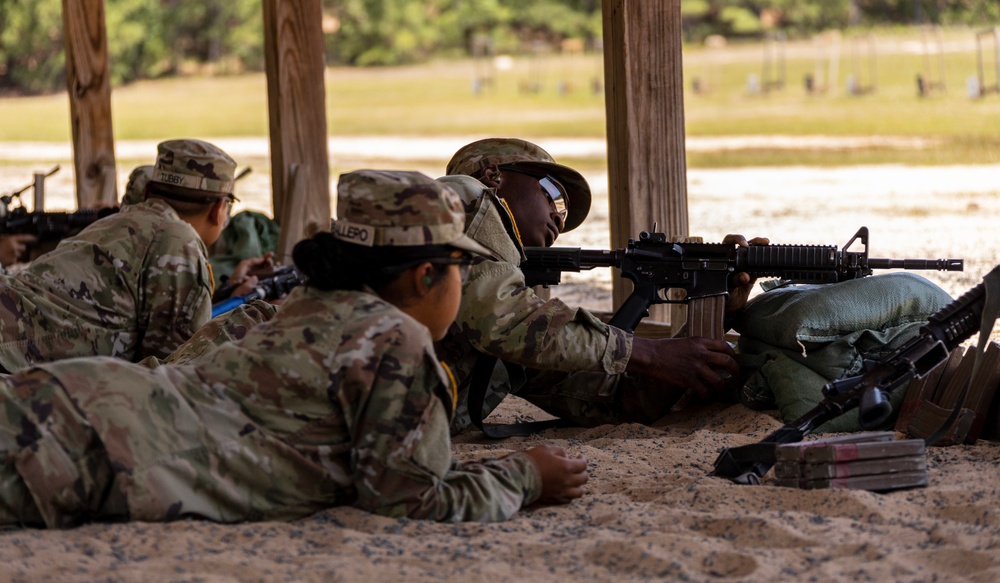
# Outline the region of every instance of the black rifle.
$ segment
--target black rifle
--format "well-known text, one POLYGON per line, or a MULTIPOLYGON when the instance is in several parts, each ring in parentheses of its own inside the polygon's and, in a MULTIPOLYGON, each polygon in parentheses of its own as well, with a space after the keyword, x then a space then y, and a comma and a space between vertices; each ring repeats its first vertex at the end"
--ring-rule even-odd
POLYGON ((598 267, 617 267, 634 285, 634 290, 611 318, 610 324, 628 331, 634 330, 653 304, 686 303, 690 300, 727 295, 731 276, 736 273, 745 272, 756 278, 780 278, 793 283, 832 283, 871 275, 874 269, 906 269, 962 271, 965 263, 960 259, 881 259, 868 257, 868 227, 862 227, 842 249, 828 245, 752 245, 748 247, 719 243, 670 243, 663 233, 641 232, 638 240, 629 240, 627 247, 613 250, 591 250, 576 248, 525 247, 526 260, 520 266, 529 286, 559 284, 562 272, 577 272, 598 267), (680 289, 686 292, 684 299, 670 299, 665 292, 671 289, 680 289), (865 248, 861 251, 847 251, 857 240, 865 248))
MULTIPOLYGON (((36 174, 36 181, 0 198, 0 235, 8 235, 25 234, 34 236, 36 240, 31 247, 29 255, 33 257, 52 249, 61 240, 76 234, 95 221, 118 212, 118 207, 96 209, 83 209, 72 212, 48 212, 41 210, 30 212, 20 203, 21 193, 34 186, 37 192, 40 188, 40 181, 58 171, 60 166, 56 166, 46 174, 36 174), (9 208, 14 199, 18 200, 19 206, 9 208)), ((40 203, 36 191, 36 205, 40 203)))
POLYGON ((225 284, 216 291, 213 297, 214 302, 212 312, 213 318, 238 306, 256 299, 261 299, 266 301, 278 299, 288 294, 291 290, 305 282, 304 276, 293 266, 288 265, 276 267, 267 274, 255 274, 258 278, 257 286, 247 294, 234 297, 229 297, 238 286, 233 284, 225 284))
MULTIPOLYGON (((913 379, 919 379, 947 360, 951 351, 980 330, 980 349, 985 347, 985 338, 992 329, 1000 304, 1000 266, 997 266, 975 287, 931 316, 916 337, 889 356, 879 361, 864 361, 861 374, 829 382, 821 389, 825 398, 811 410, 754 444, 723 450, 715 461, 713 475, 727 478, 739 484, 756 484, 775 463, 775 449, 777 445, 798 442, 822 424, 837 417, 854 408, 858 408, 859 422, 864 429, 875 429, 888 419, 892 411, 888 396, 893 390, 913 379)), ((926 439, 930 445, 954 422, 965 398, 964 390, 952 415, 936 434, 926 439)))
POLYGON ((77 233, 94 222, 119 211, 116 207, 99 209, 84 209, 73 212, 49 212, 43 211, 29 212, 22 207, 17 207, 0 219, 0 235, 19 234, 29 234, 35 236, 38 244, 61 240, 77 233))

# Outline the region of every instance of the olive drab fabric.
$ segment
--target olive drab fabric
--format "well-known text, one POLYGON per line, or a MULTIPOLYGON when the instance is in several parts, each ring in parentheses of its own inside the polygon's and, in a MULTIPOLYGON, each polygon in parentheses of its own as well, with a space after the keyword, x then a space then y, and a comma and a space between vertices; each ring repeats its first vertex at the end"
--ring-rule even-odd
POLYGON ((211 286, 206 247, 193 228, 163 200, 154 199, 123 207, 119 212, 95 222, 75 236, 63 240, 54 250, 36 259, 14 275, 0 276, 0 366, 10 372, 32 364, 82 356, 112 356, 135 362, 148 356, 165 357, 211 319, 211 286))
POLYGON ((222 232, 219 239, 210 249, 210 260, 215 280, 216 289, 223 287, 240 262, 246 259, 262 257, 269 252, 277 252, 280 231, 280 227, 276 221, 264 214, 254 211, 242 211, 233 215, 222 232))
MULTIPOLYGON (((734 320, 734 327, 740 334, 738 349, 742 366, 750 373, 739 393, 741 402, 754 409, 778 409, 784 422, 792 422, 824 399, 822 389, 828 382, 861 373, 865 360, 877 361, 890 355, 917 335, 930 316, 953 301, 949 294, 926 278, 907 272, 878 274, 833 284, 803 284, 778 287, 754 297, 734 320)), ((862 431, 856 414, 845 414, 817 428, 817 432, 862 431)), ((894 420, 906 391, 900 387, 890 393, 894 420)))

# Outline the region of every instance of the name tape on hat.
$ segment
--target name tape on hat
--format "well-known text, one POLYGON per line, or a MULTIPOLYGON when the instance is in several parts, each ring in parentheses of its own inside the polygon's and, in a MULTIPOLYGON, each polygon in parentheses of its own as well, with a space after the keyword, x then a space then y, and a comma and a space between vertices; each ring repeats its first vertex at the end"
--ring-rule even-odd
POLYGON ((157 168, 154 172, 150 181, 172 185, 197 190, 223 193, 227 194, 232 192, 234 183, 233 181, 229 181, 219 180, 185 174, 181 174, 157 168))
POLYGON ((346 242, 364 246, 373 247, 375 243, 376 233, 376 228, 372 226, 353 223, 343 220, 334 220, 332 226, 332 233, 336 238, 346 242))

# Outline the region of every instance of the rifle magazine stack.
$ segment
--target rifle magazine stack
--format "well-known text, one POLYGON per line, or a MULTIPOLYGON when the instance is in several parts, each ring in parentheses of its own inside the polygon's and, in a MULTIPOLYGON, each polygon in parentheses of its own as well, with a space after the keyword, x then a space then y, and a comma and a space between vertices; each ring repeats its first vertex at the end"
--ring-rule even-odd
POLYGON ((882 491, 927 486, 928 480, 924 441, 920 439, 894 440, 894 432, 868 432, 776 446, 774 471, 777 485, 805 489, 852 489, 882 491))
POLYGON ((955 348, 948 359, 922 378, 911 382, 908 388, 895 426, 895 430, 916 438, 927 438, 944 425, 956 406, 961 407, 958 417, 935 445, 974 444, 980 437, 994 438, 998 436, 998 413, 999 403, 995 403, 1000 383, 1000 345, 991 341, 982 355, 982 360, 974 377, 975 349, 955 348), (967 384, 968 392, 964 403, 958 403, 958 399, 967 384))

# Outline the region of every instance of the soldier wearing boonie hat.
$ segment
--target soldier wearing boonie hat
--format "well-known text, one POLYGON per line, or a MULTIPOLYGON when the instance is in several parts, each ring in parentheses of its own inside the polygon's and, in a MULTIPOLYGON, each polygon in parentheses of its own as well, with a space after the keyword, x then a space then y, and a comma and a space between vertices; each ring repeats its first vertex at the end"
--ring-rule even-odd
MULTIPOLYGON (((158 155, 149 183, 156 185, 162 184, 192 191, 199 191, 208 197, 220 197, 231 196, 233 192, 236 163, 230 156, 216 146, 204 141, 192 139, 180 139, 161 142, 157 147, 158 155)), ((182 192, 173 196, 183 199, 186 193, 182 192)))
POLYGON ((0 436, 0 455, 14 456, 41 445, 45 455, 31 457, 38 463, 0 466, 0 527, 68 527, 89 519, 165 521, 189 517, 224 522, 297 519, 336 505, 350 505, 386 516, 452 521, 502 521, 533 502, 564 502, 583 494, 587 460, 567 457, 561 447, 542 446, 481 462, 452 460, 448 426, 455 402, 454 382, 433 351, 433 337, 444 332, 441 321, 453 319, 461 289, 452 260, 480 249, 462 236, 457 195, 447 187, 415 172, 362 171, 341 176, 338 192, 340 220, 345 236, 322 232, 298 243, 292 252, 297 267, 307 276, 307 284, 296 288, 269 321, 187 363, 150 368, 94 358, 43 365, 0 380, 0 436), (67 496, 51 483, 79 485, 67 496))
MULTIPOLYGON (((316 252, 307 259, 303 253, 299 260, 306 263, 317 261, 321 264, 314 268, 302 267, 314 271, 313 284, 337 275, 336 282, 321 284, 331 289, 338 286, 354 289, 359 287, 358 281, 374 270, 396 272, 393 266, 426 259, 451 261, 450 257, 456 250, 492 258, 493 253, 464 234, 464 209, 455 183, 441 184, 418 172, 371 170, 359 170, 341 175, 338 182, 338 215, 342 218, 331 220, 331 232, 317 235, 316 240, 332 238, 352 246, 339 263, 340 269, 328 269, 324 257, 330 252, 320 252, 320 243, 315 240, 316 252)), ((230 330, 239 331, 247 319, 247 314, 235 313, 229 318, 219 317, 199 332, 195 340, 184 345, 168 358, 168 362, 190 361, 196 358, 211 346, 238 338, 230 330)), ((241 306, 248 312, 255 312, 256 322, 268 319, 274 311, 261 313, 261 307, 241 306)), ((461 272, 467 272, 469 261, 459 262, 461 272)), ((475 185, 480 183, 468 177, 456 177, 466 179, 475 185)))
MULTIPOLYGON (((149 356, 166 357, 210 320, 213 282, 206 248, 217 240, 231 210, 235 161, 219 148, 201 140, 167 140, 158 145, 158 155, 147 184, 145 200, 136 200, 64 241, 57 248, 32 262, 23 272, 3 279, 0 294, 5 297, 0 308, 0 368, 11 371, 36 363, 81 356, 112 356, 135 362, 149 356)), ((142 180, 145 168, 132 173, 136 183, 142 180)))
POLYGON ((487 138, 468 144, 457 151, 447 165, 446 175, 466 175, 481 179, 483 171, 493 166, 501 170, 526 173, 541 179, 551 177, 557 185, 564 187, 568 211, 561 232, 567 232, 579 226, 589 213, 592 197, 589 185, 583 176, 573 169, 555 162, 551 155, 539 146, 523 139, 511 138, 487 138))
POLYGON ((465 235, 465 214, 459 195, 448 185, 433 180, 418 172, 362 170, 341 175, 338 185, 338 217, 332 223, 332 234, 340 240, 365 247, 377 246, 406 247, 429 245, 445 245, 480 255, 491 256, 490 251, 465 235))
MULTIPOLYGON (((542 148, 520 139, 490 138, 461 147, 448 165, 448 171, 476 178, 481 184, 474 189, 463 179, 469 236, 500 254, 504 260, 481 270, 474 266, 463 290, 463 305, 448 336, 438 344, 438 353, 452 363, 462 389, 453 432, 475 424, 494 434, 517 435, 525 424, 496 430, 481 422, 511 391, 560 419, 584 426, 623 422, 651 423, 664 416, 687 392, 705 399, 724 395, 727 375, 736 380, 740 370, 734 349, 723 339, 688 337, 656 339, 640 338, 604 323, 585 309, 568 307, 559 300, 544 300, 527 287, 518 266, 523 258, 522 241, 533 239, 528 245, 553 244, 554 216, 564 217, 564 232, 583 219, 574 213, 574 193, 586 192, 582 204, 589 207, 589 191, 573 187, 575 175, 560 168, 542 148), (563 184, 569 203, 564 216, 551 191, 542 184, 516 174, 551 177, 563 184), (495 367, 497 357, 507 366, 495 367)), ((897 301, 883 307, 871 301, 873 321, 897 331, 916 323, 951 300, 948 295, 934 285, 909 285, 903 294, 912 298, 913 313, 899 314, 897 301)), ((725 311, 736 312, 743 308, 754 280, 746 274, 734 274, 725 311)), ((781 380, 795 386, 815 385, 815 370, 802 375, 787 373, 781 380)), ((877 289, 879 285, 901 289, 901 284, 886 279, 899 273, 856 280, 877 289)), ((832 329, 844 331, 837 314, 824 315, 810 312, 811 321, 829 321, 832 329)), ((862 358, 848 354, 843 366, 827 366, 827 370, 841 370, 862 358)), ((731 234, 726 241, 744 246, 755 241, 731 234)), ((901 297, 868 291, 866 298, 901 297)), ((774 314, 765 310, 761 321, 776 321, 774 314)), ((451 175, 438 180, 467 178, 451 175)), ((742 339, 752 335, 741 329, 742 339)))
MULTIPOLYGON (((533 374, 473 378, 473 370, 494 370, 486 363, 493 358, 520 363, 536 371, 589 371, 603 379, 623 372, 631 354, 632 335, 606 324, 585 310, 570 307, 557 299, 545 300, 525 285, 524 275, 518 267, 523 259, 522 245, 551 245, 557 234, 576 228, 589 213, 592 193, 581 173, 557 163, 549 153, 536 144, 517 138, 486 138, 460 148, 447 165, 448 175, 437 180, 452 184, 464 199, 468 235, 503 259, 485 266, 473 266, 463 293, 463 301, 455 323, 437 347, 443 358, 452 364, 461 388, 458 409, 452 425, 453 433, 480 423, 513 390, 553 414, 589 424, 609 421, 614 415, 614 385, 588 381, 582 386, 564 387, 560 378, 535 383, 533 374), (469 410, 469 394, 474 385, 476 391, 485 391, 483 414, 472 415, 469 410)), ((521 368, 511 364, 507 371, 521 368)))

